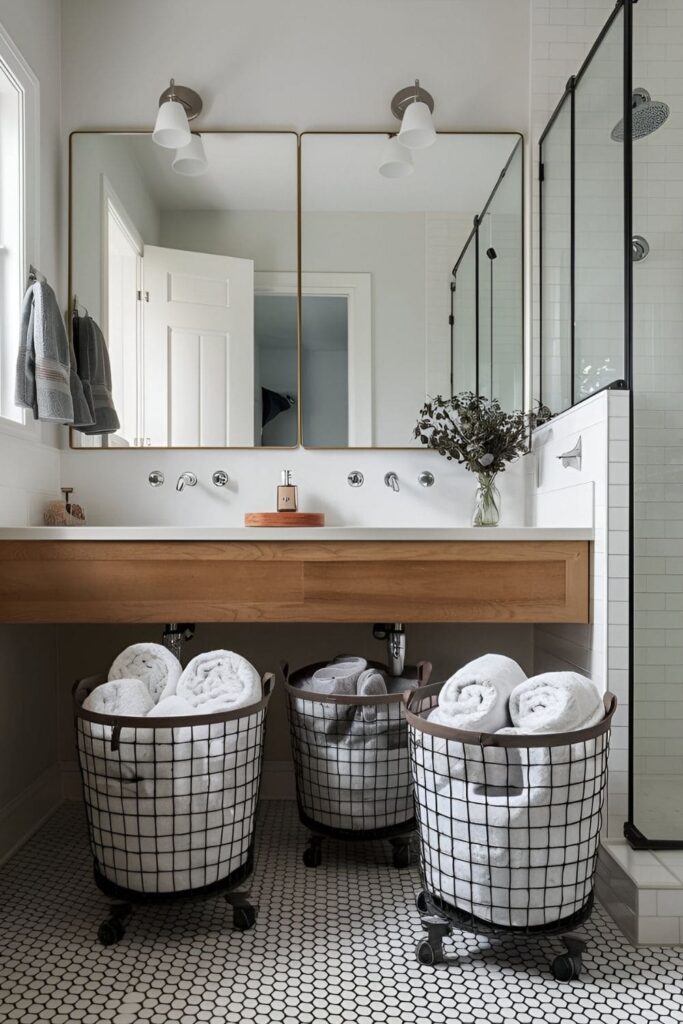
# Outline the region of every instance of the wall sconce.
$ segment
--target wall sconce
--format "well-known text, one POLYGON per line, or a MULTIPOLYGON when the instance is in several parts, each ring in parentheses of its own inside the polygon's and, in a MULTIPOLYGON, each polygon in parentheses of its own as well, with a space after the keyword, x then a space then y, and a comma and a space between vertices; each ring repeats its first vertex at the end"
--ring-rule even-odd
POLYGON ((378 172, 386 178, 403 178, 411 175, 415 170, 411 151, 401 144, 397 136, 391 134, 384 145, 378 172))
POLYGON ((172 163, 173 170, 181 175, 190 176, 198 176, 206 172, 208 164, 200 133, 192 133, 188 144, 177 150, 172 163))
POLYGON ((410 149, 424 149, 432 145, 436 140, 436 133, 433 122, 432 115, 434 108, 434 101, 432 96, 420 86, 419 82, 416 78, 415 84, 399 91, 393 98, 391 104, 391 110, 395 117, 402 122, 398 137, 400 144, 410 149))
POLYGON ((152 137, 155 143, 165 148, 178 149, 189 146, 192 136, 188 122, 198 116, 202 108, 202 98, 193 90, 183 86, 176 86, 172 78, 169 87, 159 97, 159 108, 152 137))

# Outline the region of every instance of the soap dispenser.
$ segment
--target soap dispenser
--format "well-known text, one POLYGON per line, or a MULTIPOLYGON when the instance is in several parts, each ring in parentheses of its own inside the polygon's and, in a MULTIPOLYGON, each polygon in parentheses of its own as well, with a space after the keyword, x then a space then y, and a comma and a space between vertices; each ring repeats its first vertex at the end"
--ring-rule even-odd
POLYGON ((292 482, 292 473, 288 470, 282 470, 282 481, 277 490, 277 511, 288 511, 293 512, 297 510, 297 488, 292 482))

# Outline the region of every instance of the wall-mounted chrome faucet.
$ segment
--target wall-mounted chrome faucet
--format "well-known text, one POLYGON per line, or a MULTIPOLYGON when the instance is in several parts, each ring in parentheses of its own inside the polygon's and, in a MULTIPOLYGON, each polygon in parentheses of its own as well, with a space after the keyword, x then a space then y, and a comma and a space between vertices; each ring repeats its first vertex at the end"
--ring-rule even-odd
POLYGON ((196 474, 190 471, 185 471, 179 475, 176 485, 176 490, 179 492, 183 490, 185 486, 194 487, 197 483, 197 478, 196 474))
POLYGON ((399 492, 400 488, 398 476, 395 472, 391 471, 385 474, 384 478, 384 482, 386 486, 390 488, 395 492, 399 492))
POLYGON ((561 461, 564 468, 573 468, 580 471, 582 464, 582 439, 580 435, 578 440, 572 449, 556 457, 561 461))

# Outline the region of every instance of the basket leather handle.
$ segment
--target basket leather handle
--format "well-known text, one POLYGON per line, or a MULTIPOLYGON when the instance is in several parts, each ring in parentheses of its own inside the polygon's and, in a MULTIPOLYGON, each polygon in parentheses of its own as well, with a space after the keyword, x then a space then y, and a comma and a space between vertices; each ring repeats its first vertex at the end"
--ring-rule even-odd
POLYGON ((417 663, 417 677, 418 687, 426 686, 429 682, 433 668, 432 662, 424 660, 417 663))
POLYGON ((263 675, 262 683, 263 697, 269 697, 273 690, 275 683, 275 677, 273 673, 267 673, 263 675))
POLYGON ((280 661, 279 669, 284 683, 287 684, 289 679, 290 670, 289 669, 289 664, 286 660, 280 661))

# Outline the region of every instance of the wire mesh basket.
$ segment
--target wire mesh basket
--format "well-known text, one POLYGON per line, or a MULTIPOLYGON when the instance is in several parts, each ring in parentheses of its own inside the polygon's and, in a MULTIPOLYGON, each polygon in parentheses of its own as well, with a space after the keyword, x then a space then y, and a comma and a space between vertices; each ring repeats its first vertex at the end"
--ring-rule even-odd
MULTIPOLYGON (((78 755, 96 883, 107 895, 129 901, 116 909, 100 928, 100 939, 107 945, 121 937, 132 902, 167 899, 233 889, 252 872, 256 812, 261 775, 266 711, 274 681, 272 674, 262 680, 262 698, 258 703, 231 711, 187 717, 114 717, 85 710, 82 705, 87 695, 106 678, 100 675, 77 682, 72 690, 78 755)), ((245 930, 255 922, 255 911, 243 894, 227 897, 234 907, 234 926, 245 930)))
MULTIPOLYGON (((403 867, 411 863, 410 833, 416 828, 406 726, 402 708, 404 691, 373 696, 323 694, 300 689, 302 682, 329 663, 322 662, 309 665, 289 675, 287 665, 283 666, 300 819, 312 834, 304 859, 307 866, 319 866, 322 858, 320 837, 325 835, 350 840, 388 839, 392 842, 394 866, 403 867)), ((432 665, 424 662, 405 672, 405 678, 420 687, 428 680, 432 665)), ((367 665, 389 676, 386 666, 372 661, 367 665)))
POLYGON ((605 792, 611 723, 617 699, 609 693, 604 698, 605 716, 597 726, 567 734, 479 734, 454 729, 426 720, 444 683, 437 683, 406 695, 406 715, 418 826, 421 875, 424 888, 417 901, 428 936, 418 944, 418 959, 427 964, 444 960, 442 941, 453 925, 479 933, 502 931, 563 934, 567 952, 552 963, 556 978, 579 977, 585 939, 568 933, 591 914, 605 792))

